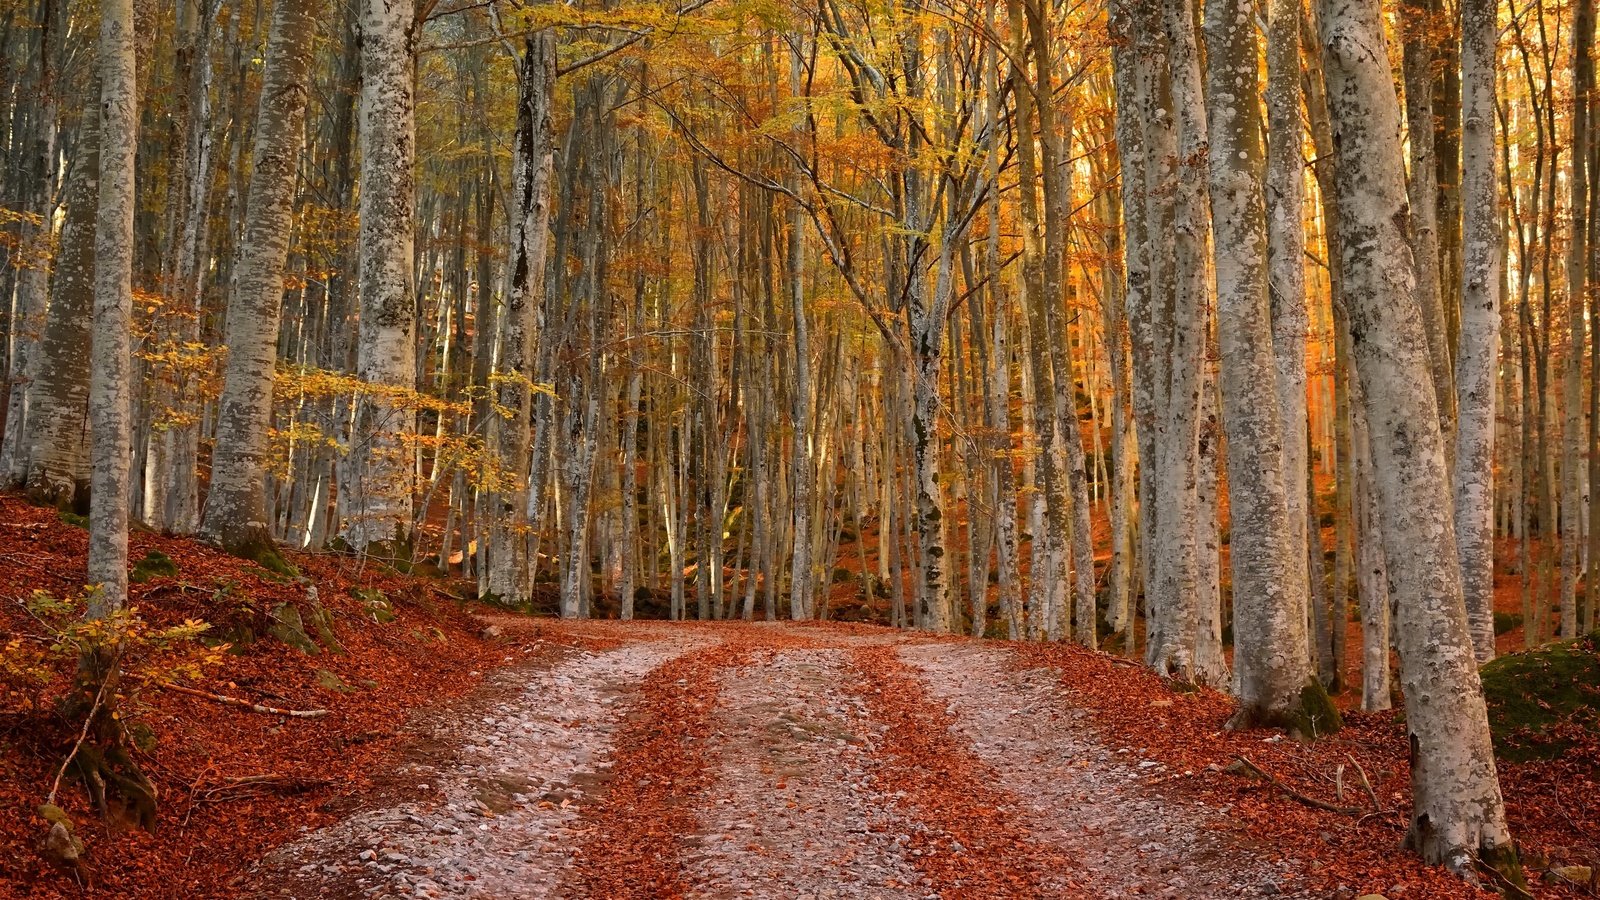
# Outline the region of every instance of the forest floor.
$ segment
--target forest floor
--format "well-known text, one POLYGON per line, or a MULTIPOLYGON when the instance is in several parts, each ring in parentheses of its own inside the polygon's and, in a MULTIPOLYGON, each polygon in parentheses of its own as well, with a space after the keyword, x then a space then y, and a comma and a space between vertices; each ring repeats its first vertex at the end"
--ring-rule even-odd
MULTIPOLYGON (((236 646, 200 673, 157 653, 139 661, 125 708, 152 736, 136 755, 162 794, 157 827, 149 833, 100 819, 69 775, 59 796, 89 847, 81 870, 52 869, 35 849, 44 829, 35 811, 76 737, 57 709, 65 681, 0 666, 0 898, 23 897, 943 898, 1354 897, 1377 892, 1393 900, 1485 896, 1399 850, 1409 799, 1405 730, 1398 713, 1348 713, 1345 730, 1308 744, 1268 731, 1226 732, 1231 700, 1210 690, 1181 691, 1127 660, 1074 647, 941 637, 868 625, 558 621, 496 613, 453 597, 448 583, 381 573, 340 555, 289 555, 304 577, 290 580, 184 540, 137 532, 132 557, 166 554, 175 568, 134 584, 134 601, 153 628, 203 618, 236 646), (308 653, 261 634, 292 603, 309 612, 312 588, 331 628, 308 653), (314 720, 264 714, 159 687, 166 679, 276 708, 328 710, 314 720), (1242 770, 1241 757, 1276 781, 1242 770)), ((1549 866, 1600 863, 1599 749, 1587 745, 1558 759, 1503 764, 1509 814, 1541 896, 1593 896, 1593 888, 1544 884, 1549 866)), ((0 646, 13 664, 54 628, 26 600, 34 589, 65 597, 82 588, 85 533, 68 519, 0 495, 0 646)))
POLYGON ((865 626, 775 624, 557 623, 499 618, 503 640, 561 638, 563 652, 498 674, 478 697, 419 718, 413 751, 376 802, 278 849, 243 874, 254 897, 1020 898, 1447 897, 1477 893, 1398 851, 1406 772, 1390 716, 1359 717, 1346 732, 1306 745, 1268 732, 1224 733, 1227 701, 1212 692, 1174 693, 1158 679, 1109 657, 1070 648, 942 638, 865 626), (1228 767, 1241 755, 1284 782, 1282 789, 1228 767), (1333 813, 1291 798, 1284 788, 1350 811, 1333 813))

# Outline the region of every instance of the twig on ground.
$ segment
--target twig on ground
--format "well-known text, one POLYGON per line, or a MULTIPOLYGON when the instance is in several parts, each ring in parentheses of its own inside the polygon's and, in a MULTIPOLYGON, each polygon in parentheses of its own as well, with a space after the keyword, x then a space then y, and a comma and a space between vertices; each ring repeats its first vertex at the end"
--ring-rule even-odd
POLYGON ((1347 753, 1347 758, 1356 768, 1361 779, 1362 784, 1372 804, 1375 813, 1382 812, 1383 808, 1364 769, 1359 762, 1351 755, 1347 753))
POLYGON ((1320 800, 1295 790, 1277 778, 1262 770, 1243 756, 1235 756, 1235 763, 1231 764, 1224 771, 1235 772, 1246 771, 1267 782, 1298 802, 1319 809, 1343 815, 1360 815, 1361 809, 1353 807, 1346 807, 1320 800))
POLYGON ((173 684, 163 684, 162 688, 180 693, 210 700, 264 714, 285 716, 299 718, 319 718, 328 715, 327 709, 294 710, 271 707, 232 697, 173 684))
POLYGON ((196 802, 222 802, 247 796, 253 796, 275 790, 291 793, 303 791, 331 783, 331 779, 321 778, 310 778, 274 773, 268 773, 260 775, 236 776, 221 779, 220 783, 207 787, 201 791, 196 802))

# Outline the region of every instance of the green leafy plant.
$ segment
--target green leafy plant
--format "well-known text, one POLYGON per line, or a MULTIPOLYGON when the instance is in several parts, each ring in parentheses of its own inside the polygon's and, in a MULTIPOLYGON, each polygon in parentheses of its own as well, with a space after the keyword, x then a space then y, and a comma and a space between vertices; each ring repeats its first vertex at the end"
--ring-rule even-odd
POLYGON ((75 597, 60 598, 40 590, 18 602, 28 613, 35 627, 9 637, 0 656, 0 707, 26 711, 40 708, 51 693, 69 682, 81 658, 109 647, 117 648, 123 672, 118 693, 123 701, 135 698, 146 687, 199 678, 223 660, 228 644, 208 646, 202 640, 212 626, 194 618, 167 627, 156 627, 141 617, 137 606, 116 611, 105 617, 89 619, 84 614, 95 589, 90 587, 75 597))

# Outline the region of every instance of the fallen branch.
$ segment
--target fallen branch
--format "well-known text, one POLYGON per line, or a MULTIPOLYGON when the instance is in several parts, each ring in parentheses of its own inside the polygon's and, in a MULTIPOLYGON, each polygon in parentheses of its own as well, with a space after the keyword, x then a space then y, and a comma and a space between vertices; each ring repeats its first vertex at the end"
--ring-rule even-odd
POLYGON ((196 804, 210 802, 223 802, 248 796, 258 796, 268 792, 296 793, 331 784, 331 779, 302 777, 273 773, 259 775, 237 776, 220 779, 217 783, 203 786, 204 778, 199 781, 191 791, 192 802, 196 804))
POLYGON ((1347 754, 1347 758, 1356 768, 1360 776, 1362 784, 1367 794, 1373 805, 1374 812, 1378 813, 1383 811, 1382 805, 1379 800, 1372 786, 1364 769, 1358 761, 1351 755, 1347 754))
POLYGON ((299 710, 292 710, 266 706, 241 699, 173 684, 163 684, 162 688, 188 695, 198 697, 264 714, 285 716, 299 718, 319 718, 328 715, 327 709, 299 710))
POLYGON ((1224 771, 1235 773, 1242 771, 1246 771, 1267 782, 1298 802, 1319 809, 1343 815, 1360 815, 1361 809, 1354 807, 1346 807, 1320 800, 1295 790, 1277 778, 1262 770, 1243 756, 1235 756, 1235 762, 1227 767, 1224 771))

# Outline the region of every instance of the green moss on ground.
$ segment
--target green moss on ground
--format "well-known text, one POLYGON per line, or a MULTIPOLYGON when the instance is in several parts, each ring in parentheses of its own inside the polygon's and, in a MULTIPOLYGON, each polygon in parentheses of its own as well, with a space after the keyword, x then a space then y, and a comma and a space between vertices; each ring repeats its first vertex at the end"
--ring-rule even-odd
POLYGON ((299 576, 299 571, 285 559, 275 546, 269 541, 252 541, 239 549, 236 555, 253 562, 282 579, 291 580, 299 576))
POLYGON ((130 580, 135 583, 143 583, 157 577, 173 577, 179 574, 179 570, 175 562, 161 551, 151 550, 141 559, 135 563, 130 572, 130 580))
POLYGON ((1316 677, 1308 679, 1300 694, 1301 703, 1292 729, 1307 739, 1315 739, 1334 733, 1342 727, 1342 718, 1328 691, 1316 677))
POLYGON ((1499 657, 1482 667, 1481 674, 1496 751, 1501 757, 1515 761, 1556 758, 1575 745, 1571 727, 1600 736, 1600 630, 1578 639, 1555 643, 1538 649, 1499 657))

